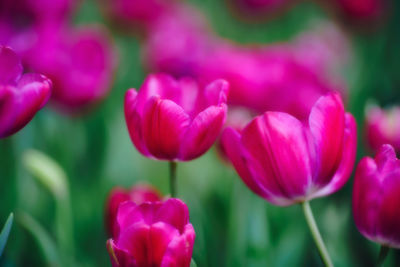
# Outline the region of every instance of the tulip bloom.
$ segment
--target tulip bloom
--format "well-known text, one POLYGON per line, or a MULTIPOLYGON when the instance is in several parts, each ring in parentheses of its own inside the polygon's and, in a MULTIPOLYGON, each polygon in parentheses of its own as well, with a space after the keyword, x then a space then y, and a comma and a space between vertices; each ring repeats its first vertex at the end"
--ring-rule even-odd
POLYGON ((188 78, 177 80, 167 75, 157 74, 147 77, 138 94, 134 89, 128 90, 125 96, 125 117, 130 136, 137 149, 145 156, 170 161, 179 160, 184 161, 191 160, 200 156, 208 150, 217 138, 225 121, 227 109, 226 103, 228 88, 228 83, 223 80, 216 80, 201 90, 196 82, 188 78))
POLYGON ((52 82, 43 75, 35 74, 22 74, 23 69, 19 58, 15 52, 8 47, 0 46, 0 139, 11 135, 23 128, 33 117, 47 102, 51 94, 52 82))
POLYGON ((358 165, 355 176, 353 192, 353 214, 356 225, 359 231, 367 238, 384 246, 398 248, 400 248, 400 213, 399 209, 400 203, 400 162, 396 157, 395 151, 392 146, 386 144, 381 146, 374 159, 369 157, 363 158, 358 165))
POLYGON ((195 236, 195 232, 193 226, 189 222, 189 214, 188 209, 185 203, 178 199, 171 198, 163 202, 148 202, 138 205, 130 201, 122 203, 119 207, 117 218, 117 222, 120 228, 120 234, 116 237, 108 240, 107 245, 113 267, 150 267, 154 266, 161 267, 190 267, 192 252, 195 236))
POLYGON ((366 119, 366 136, 368 143, 373 150, 376 151, 384 144, 389 144, 393 146, 397 150, 395 151, 400 151, 400 107, 394 107, 385 111, 377 106, 375 106, 367 110, 366 119))
POLYGON ((139 205, 145 202, 150 202, 161 201, 161 197, 158 191, 154 188, 150 186, 142 185, 137 185, 128 190, 124 188, 118 187, 113 188, 108 197, 106 204, 106 226, 109 234, 114 237, 118 235, 119 229, 116 220, 119 205, 123 202, 128 201, 132 201, 136 204, 139 205))
POLYGON ((284 206, 306 201, 333 193, 342 187, 349 178, 354 165, 356 148, 356 126, 355 121, 351 114, 345 113, 343 105, 339 95, 334 92, 320 98, 314 105, 309 116, 308 124, 304 124, 294 117, 286 113, 278 112, 267 112, 255 118, 240 132, 228 127, 223 133, 222 140, 227 154, 241 178, 248 187, 257 194, 273 204, 284 206))

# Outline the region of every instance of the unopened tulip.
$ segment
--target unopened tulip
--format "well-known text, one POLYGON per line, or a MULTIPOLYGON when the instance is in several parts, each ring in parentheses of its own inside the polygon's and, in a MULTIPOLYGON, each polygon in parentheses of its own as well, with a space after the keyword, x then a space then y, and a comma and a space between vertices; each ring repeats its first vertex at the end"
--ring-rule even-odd
POLYGON ((200 88, 194 80, 187 78, 176 80, 169 75, 161 74, 148 76, 138 93, 135 89, 128 90, 125 96, 125 117, 130 136, 137 149, 145 156, 165 160, 191 160, 200 156, 208 150, 217 138, 225 121, 227 109, 226 105, 228 88, 228 83, 223 80, 217 80, 211 83, 204 88, 200 88))
POLYGON ((359 231, 367 238, 384 246, 398 248, 400 248, 400 196, 400 162, 396 157, 395 151, 392 146, 386 144, 381 146, 374 159, 369 157, 363 158, 357 166, 354 183, 353 194, 353 214, 356 225, 359 231))
POLYGON ((188 209, 185 203, 178 199, 171 198, 163 202, 148 202, 138 205, 130 201, 125 202, 120 205, 118 210, 117 221, 120 229, 119 236, 108 240, 107 245, 113 267, 190 267, 192 252, 195 236, 195 232, 193 227, 189 220, 189 214, 188 209))
POLYGON ((136 185, 129 189, 118 187, 113 188, 108 197, 106 204, 106 224, 107 230, 110 235, 114 237, 118 235, 119 229, 116 220, 118 208, 121 203, 127 201, 132 201, 136 204, 139 205, 145 202, 151 202, 160 201, 161 197, 158 191, 154 188, 150 186, 144 185, 136 185))
POLYGON ((365 129, 367 141, 370 146, 375 152, 379 149, 381 145, 385 144, 389 144, 393 146, 397 150, 395 151, 400 151, 400 107, 393 107, 387 110, 384 110, 377 106, 373 106, 367 110, 366 119, 366 129, 365 129))
POLYGON ((349 178, 354 165, 356 148, 356 126, 355 121, 351 114, 345 112, 342 101, 339 95, 334 92, 320 98, 314 105, 309 116, 308 123, 303 123, 291 115, 280 112, 267 112, 255 118, 240 132, 228 127, 223 133, 222 140, 227 154, 244 183, 257 194, 273 204, 285 206, 306 201, 333 193, 342 187, 349 178))
POLYGON ((42 75, 36 74, 22 74, 23 69, 19 58, 13 50, 7 47, 0 46, 0 138, 7 137, 23 128, 46 103, 51 95, 51 89, 52 85, 51 81, 42 75))

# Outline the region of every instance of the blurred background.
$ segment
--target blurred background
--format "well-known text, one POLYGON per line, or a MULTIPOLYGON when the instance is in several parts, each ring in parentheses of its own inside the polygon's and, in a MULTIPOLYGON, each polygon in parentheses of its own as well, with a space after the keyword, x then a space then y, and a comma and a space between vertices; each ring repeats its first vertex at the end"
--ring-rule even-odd
MULTIPOLYGON (((232 106, 249 107, 254 114, 270 109, 292 112, 302 118, 314 101, 323 91, 338 90, 345 99, 346 107, 356 118, 358 125, 358 158, 373 154, 366 144, 364 126, 366 105, 373 102, 383 107, 400 104, 400 1, 379 0, 271 1, 219 0, 155 1, 161 3, 185 6, 166 15, 154 7, 129 13, 129 4, 115 7, 119 1, 68 1, 68 9, 59 14, 45 1, 38 1, 40 9, 63 18, 63 23, 55 18, 45 18, 38 22, 27 8, 11 8, 13 1, 0 0, 1 26, 12 13, 30 18, 11 22, 16 27, 9 31, 0 26, 0 43, 9 45, 20 53, 26 70, 45 74, 60 88, 69 81, 67 90, 74 90, 90 78, 72 75, 77 65, 94 75, 95 83, 102 78, 103 93, 76 101, 61 89, 24 129, 11 137, 0 140, 0 167, 1 187, 0 224, 4 223, 10 212, 15 212, 16 218, 4 254, 0 261, 0 266, 111 266, 105 244, 108 237, 104 225, 104 207, 108 193, 116 185, 128 188, 137 183, 148 183, 159 189, 162 194, 168 194, 168 162, 150 160, 139 154, 132 144, 125 124, 123 104, 124 94, 128 88, 139 88, 148 73, 160 71, 168 72, 177 77, 188 75, 205 80, 223 77, 234 83, 230 99, 232 106), (50 44, 57 34, 40 34, 59 24, 66 25, 73 39, 79 28, 89 26, 100 30, 107 43, 102 51, 110 55, 98 59, 95 54, 84 59, 90 62, 79 63, 80 53, 65 53, 64 57, 71 57, 74 63, 54 63, 51 59, 59 52, 50 44), (69 196, 60 196, 33 175, 26 163, 28 149, 39 150, 57 162, 66 174, 66 183, 61 185, 69 196), (275 105, 283 95, 292 95, 302 103, 275 105), (69 258, 57 263, 57 257, 69 258), (258 92, 250 98, 253 89, 258 92), (264 57, 266 62, 257 62, 264 57)), ((178 164, 179 195, 189 207, 191 221, 196 231, 193 257, 198 266, 323 266, 305 222, 300 205, 283 208, 273 206, 255 195, 246 187, 214 146, 210 151, 198 159, 178 164)), ((336 266, 372 266, 378 255, 378 246, 361 236, 354 225, 351 210, 352 177, 342 190, 331 196, 311 202, 318 225, 336 266)), ((400 266, 400 253, 393 250, 384 266, 400 266)), ((60 38, 66 38, 67 33, 61 31, 60 38)), ((86 56, 92 49, 83 52, 86 56)))

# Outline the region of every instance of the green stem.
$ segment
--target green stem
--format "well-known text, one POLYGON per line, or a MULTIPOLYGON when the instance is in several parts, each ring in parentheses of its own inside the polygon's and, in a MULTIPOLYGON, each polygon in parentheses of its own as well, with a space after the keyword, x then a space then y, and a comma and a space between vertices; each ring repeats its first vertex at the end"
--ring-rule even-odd
POLYGON ((377 266, 383 266, 383 263, 387 256, 390 248, 386 246, 382 245, 380 249, 379 255, 377 263, 377 266))
POLYGON ((310 205, 308 201, 304 201, 302 204, 304 214, 308 225, 316 245, 318 249, 323 262, 324 262, 325 266, 329 267, 333 267, 333 264, 330 258, 329 254, 323 241, 319 231, 312 212, 310 205))
POLYGON ((173 161, 170 161, 169 164, 170 178, 169 183, 170 181, 170 191, 171 197, 176 197, 177 193, 177 179, 176 177, 177 163, 173 161))

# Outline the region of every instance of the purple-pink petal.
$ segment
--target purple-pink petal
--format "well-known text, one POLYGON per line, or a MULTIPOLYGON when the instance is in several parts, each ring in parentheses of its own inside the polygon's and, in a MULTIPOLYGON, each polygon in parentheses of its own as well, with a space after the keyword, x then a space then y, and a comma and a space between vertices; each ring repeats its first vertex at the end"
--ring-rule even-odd
POLYGON ((20 77, 22 73, 23 70, 22 65, 18 56, 13 50, 8 47, 0 46, 0 84, 8 84, 15 85, 20 77))

